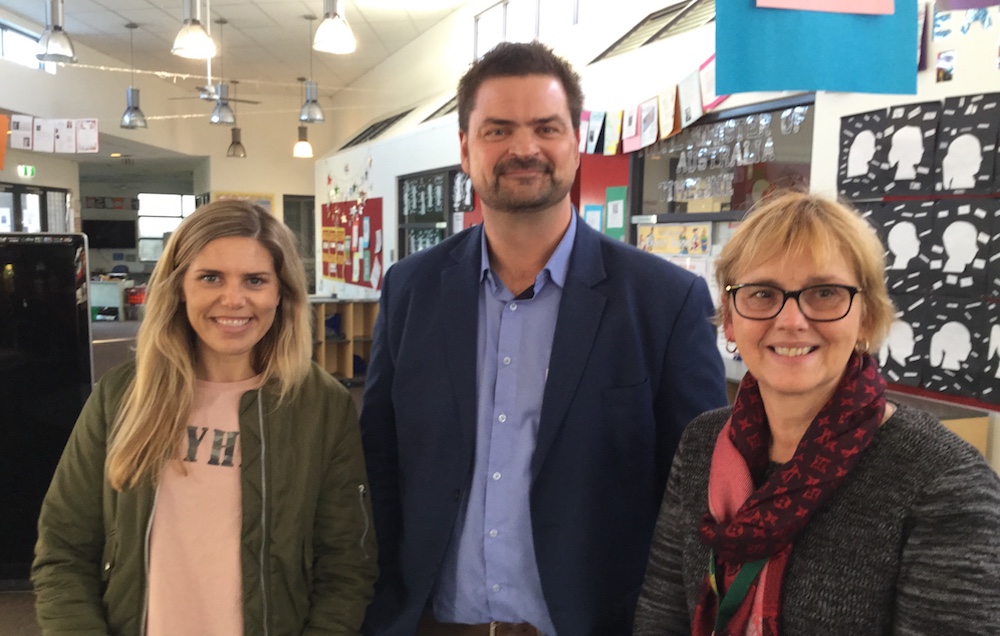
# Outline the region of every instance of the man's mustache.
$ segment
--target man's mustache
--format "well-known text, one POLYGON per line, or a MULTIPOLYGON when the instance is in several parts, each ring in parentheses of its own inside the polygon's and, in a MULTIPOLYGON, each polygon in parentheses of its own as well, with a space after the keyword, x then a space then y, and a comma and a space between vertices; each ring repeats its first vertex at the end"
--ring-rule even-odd
POLYGON ((550 175, 553 171, 553 165, 549 163, 536 158, 526 159, 519 159, 515 158, 504 161, 497 164, 494 169, 494 176, 500 176, 512 170, 537 170, 550 175))

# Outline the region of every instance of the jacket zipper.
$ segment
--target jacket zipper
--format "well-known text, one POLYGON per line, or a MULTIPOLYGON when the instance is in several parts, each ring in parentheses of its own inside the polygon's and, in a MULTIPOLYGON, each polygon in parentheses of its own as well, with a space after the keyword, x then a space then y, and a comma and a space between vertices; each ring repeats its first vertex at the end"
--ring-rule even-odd
POLYGON ((261 491, 262 495, 261 514, 262 542, 260 552, 260 563, 261 567, 260 576, 263 604, 263 626, 265 636, 269 633, 268 624, 268 605, 266 579, 266 549, 268 540, 266 520, 267 502, 266 442, 264 433, 263 408, 262 404, 263 398, 262 392, 258 388, 258 419, 261 442, 261 491))
POLYGON ((154 494, 152 509, 147 523, 144 540, 144 595, 141 622, 140 635, 145 636, 147 628, 149 593, 149 571, 150 549, 150 542, 153 519, 155 514, 159 491, 159 484, 157 484, 154 494))
POLYGON ((369 556, 366 548, 365 543, 370 527, 370 523, 366 508, 365 507, 365 499, 366 487, 363 483, 358 485, 360 511, 364 522, 364 527, 360 542, 360 547, 366 561, 368 560, 369 556))

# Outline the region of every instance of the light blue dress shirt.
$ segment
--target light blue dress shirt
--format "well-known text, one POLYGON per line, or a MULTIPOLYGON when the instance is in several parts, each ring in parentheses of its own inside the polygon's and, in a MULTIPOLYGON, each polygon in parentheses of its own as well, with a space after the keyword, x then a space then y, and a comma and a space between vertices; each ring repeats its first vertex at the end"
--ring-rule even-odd
POLYGON ((535 447, 553 337, 576 231, 577 215, 574 210, 569 227, 534 283, 533 295, 507 289, 490 268, 485 232, 481 252, 482 271, 479 303, 477 372, 478 378, 476 451, 470 488, 466 491, 433 597, 433 613, 438 621, 449 623, 529 622, 547 635, 556 634, 542 592, 534 548, 530 510, 530 466, 535 447))

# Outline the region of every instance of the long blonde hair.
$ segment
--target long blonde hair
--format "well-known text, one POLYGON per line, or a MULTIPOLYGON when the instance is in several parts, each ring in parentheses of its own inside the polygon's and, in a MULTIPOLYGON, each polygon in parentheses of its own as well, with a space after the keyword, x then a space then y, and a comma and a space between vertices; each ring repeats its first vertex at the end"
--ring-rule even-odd
POLYGON ((253 350, 252 363, 264 383, 272 382, 276 386, 279 402, 291 396, 307 374, 310 364, 311 342, 310 320, 304 267, 295 247, 295 235, 274 216, 259 206, 240 200, 221 200, 203 206, 182 222, 169 239, 148 283, 146 313, 138 334, 135 375, 126 390, 113 424, 107 459, 108 478, 114 489, 132 488, 141 482, 156 484, 167 461, 177 456, 191 412, 195 379, 194 371, 196 335, 188 321, 182 299, 183 278, 191 262, 210 241, 225 237, 246 237, 256 239, 272 256, 280 287, 280 303, 273 325, 253 350))

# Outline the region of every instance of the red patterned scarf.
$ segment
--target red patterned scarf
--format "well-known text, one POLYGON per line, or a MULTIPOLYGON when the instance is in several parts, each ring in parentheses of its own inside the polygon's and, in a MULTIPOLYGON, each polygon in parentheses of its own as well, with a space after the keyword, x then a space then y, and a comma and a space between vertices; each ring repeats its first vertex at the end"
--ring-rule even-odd
MULTIPOLYGON (((767 557, 768 561, 725 628, 715 633, 721 636, 744 636, 752 624, 758 626, 749 633, 777 636, 779 631, 781 581, 796 536, 836 490, 857 463, 877 431, 885 410, 885 383, 872 356, 854 353, 838 386, 829 402, 822 408, 801 439, 792 460, 772 472, 758 489, 754 487, 752 475, 763 475, 768 467, 770 432, 757 381, 749 372, 743 379, 730 418, 719 435, 713 454, 709 482, 709 509, 700 526, 700 539, 712 548, 716 559, 716 580, 723 595, 732 584, 743 565, 767 557)), ((707 575, 695 610, 693 636, 708 636, 714 632, 719 600, 707 575)))

